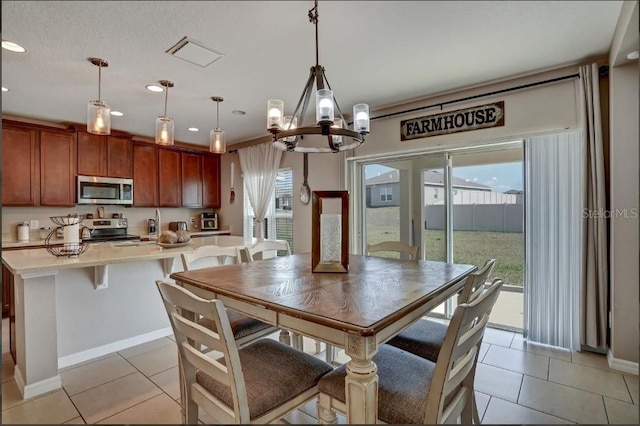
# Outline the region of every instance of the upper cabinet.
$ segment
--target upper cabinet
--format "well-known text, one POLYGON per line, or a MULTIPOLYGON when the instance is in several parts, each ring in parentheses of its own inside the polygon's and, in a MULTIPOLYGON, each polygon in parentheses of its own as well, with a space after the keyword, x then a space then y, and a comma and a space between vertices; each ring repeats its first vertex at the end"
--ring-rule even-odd
POLYGON ((182 166, 182 172, 181 176, 182 186, 182 206, 187 207, 202 207, 202 190, 203 184, 202 165, 201 161, 202 155, 188 152, 182 152, 181 156, 182 166))
POLYGON ((2 132, 2 206, 37 206, 36 193, 38 188, 39 168, 39 153, 37 149, 38 130, 30 129, 9 126, 3 123, 2 132))
POLYGON ((220 208, 221 204, 220 185, 220 156, 218 155, 202 154, 203 186, 203 198, 202 207, 211 208, 220 208))
POLYGON ((36 125, 23 125, 19 123, 3 121, 2 136, 2 191, 2 205, 9 206, 75 206, 76 150, 76 143, 75 134, 71 131, 63 129, 51 129, 36 125))
POLYGON ((133 175, 133 144, 131 138, 126 136, 111 135, 107 136, 95 135, 82 131, 77 131, 78 159, 78 174, 89 176, 102 176, 122 178, 131 178, 133 175))
POLYGON ((141 144, 135 143, 133 149, 133 160, 134 206, 143 207, 157 207, 159 204, 158 191, 158 147, 148 144, 141 144))
POLYGON ((165 148, 158 148, 158 177, 159 199, 159 206, 164 207, 180 207, 182 202, 181 191, 181 152, 177 150, 165 148))

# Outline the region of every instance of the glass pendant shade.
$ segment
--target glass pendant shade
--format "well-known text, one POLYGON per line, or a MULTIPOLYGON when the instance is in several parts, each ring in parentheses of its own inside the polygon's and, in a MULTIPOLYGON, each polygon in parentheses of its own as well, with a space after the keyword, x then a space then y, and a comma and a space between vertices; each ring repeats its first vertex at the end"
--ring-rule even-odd
MULTIPOLYGON (((334 123, 331 127, 336 128, 343 128, 343 120, 340 118, 335 118, 334 123)), ((340 145, 343 141, 343 137, 341 136, 332 136, 333 143, 336 145, 340 145)))
POLYGON ((369 133, 370 129, 369 106, 363 103, 361 104, 354 105, 353 109, 354 127, 354 131, 361 133, 369 133))
POLYGON ((110 106, 99 100, 90 101, 87 106, 87 132, 98 135, 109 135, 110 133, 111 121, 110 123, 111 113, 110 115, 111 110, 110 106))
POLYGON ((161 116, 156 119, 156 123, 155 142, 160 145, 174 145, 174 119, 170 117, 161 116))
POLYGON ((269 129, 274 128, 281 129, 283 128, 284 106, 284 102, 279 99, 269 99, 267 107, 267 128, 269 129))
POLYGON ((321 89, 317 91, 316 98, 316 120, 318 123, 323 122, 333 122, 334 118, 334 109, 333 94, 332 90, 328 89, 321 89))
MULTIPOLYGON (((297 128, 297 121, 298 121, 297 117, 293 116, 284 116, 283 125, 283 130, 292 130, 297 128)), ((295 136, 289 136, 291 137, 287 137, 283 138, 284 141, 289 142, 294 142, 296 138, 295 136)))
POLYGON ((220 128, 216 128, 210 131, 210 152, 221 154, 226 153, 226 141, 225 134, 224 130, 218 129, 220 128))

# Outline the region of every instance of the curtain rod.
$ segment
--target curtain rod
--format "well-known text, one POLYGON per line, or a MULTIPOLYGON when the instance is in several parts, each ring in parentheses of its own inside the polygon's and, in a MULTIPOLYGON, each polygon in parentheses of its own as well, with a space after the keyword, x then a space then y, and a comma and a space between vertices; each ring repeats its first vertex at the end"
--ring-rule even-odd
POLYGON ((440 106, 442 110, 442 106, 462 102, 475 99, 513 91, 527 88, 555 82, 575 78, 579 78, 579 73, 573 74, 555 78, 508 88, 471 96, 461 98, 437 103, 425 106, 410 109, 386 114, 380 116, 372 117, 371 120, 373 120, 390 117, 432 108, 440 106))

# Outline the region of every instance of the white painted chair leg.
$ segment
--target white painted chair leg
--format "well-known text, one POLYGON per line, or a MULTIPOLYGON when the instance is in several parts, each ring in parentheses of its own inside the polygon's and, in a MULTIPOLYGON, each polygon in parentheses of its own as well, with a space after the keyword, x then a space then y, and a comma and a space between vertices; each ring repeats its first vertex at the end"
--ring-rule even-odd
POLYGON ((333 364, 334 361, 336 357, 336 349, 333 345, 327 344, 326 345, 326 350, 325 359, 327 363, 332 364, 333 364))
POLYGON ((317 402, 318 424, 337 424, 338 422, 337 416, 335 412, 329 408, 325 407, 320 398, 322 397, 328 401, 328 405, 330 405, 330 397, 327 395, 319 395, 317 402))
POLYGON ((291 339, 290 334, 287 330, 283 329, 281 329, 279 336, 279 342, 285 344, 289 346, 291 346, 291 339))
POLYGON ((303 336, 297 333, 292 333, 291 342, 291 346, 295 349, 302 351, 303 351, 303 336))
POLYGON ((315 353, 317 354, 321 352, 321 341, 317 340, 315 342, 315 353))

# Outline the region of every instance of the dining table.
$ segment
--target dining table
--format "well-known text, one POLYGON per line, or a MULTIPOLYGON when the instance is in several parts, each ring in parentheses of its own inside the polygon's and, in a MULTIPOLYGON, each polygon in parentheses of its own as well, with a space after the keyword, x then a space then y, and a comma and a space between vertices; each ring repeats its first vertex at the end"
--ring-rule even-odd
POLYGON ((182 286, 207 299, 218 298, 228 308, 291 332, 310 337, 344 349, 348 358, 346 382, 347 423, 376 423, 378 379, 376 365, 372 359, 380 346, 461 290, 466 277, 477 269, 474 265, 459 264, 431 261, 398 259, 357 255, 349 255, 348 271, 344 273, 313 272, 311 254, 307 253, 175 273, 169 276, 182 286))

